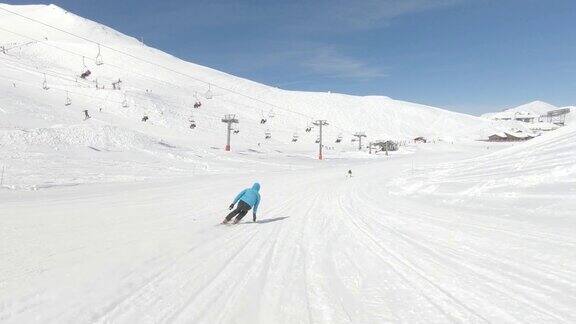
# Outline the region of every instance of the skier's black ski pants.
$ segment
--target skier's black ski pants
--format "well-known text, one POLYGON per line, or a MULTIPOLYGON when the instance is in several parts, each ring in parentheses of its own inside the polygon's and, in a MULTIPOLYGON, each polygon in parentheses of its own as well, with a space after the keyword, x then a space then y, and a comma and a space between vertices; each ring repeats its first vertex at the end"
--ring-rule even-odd
POLYGON ((230 221, 235 215, 237 217, 235 218, 239 221, 246 215, 251 208, 252 207, 245 202, 241 200, 240 200, 236 208, 226 216, 226 221, 230 221))

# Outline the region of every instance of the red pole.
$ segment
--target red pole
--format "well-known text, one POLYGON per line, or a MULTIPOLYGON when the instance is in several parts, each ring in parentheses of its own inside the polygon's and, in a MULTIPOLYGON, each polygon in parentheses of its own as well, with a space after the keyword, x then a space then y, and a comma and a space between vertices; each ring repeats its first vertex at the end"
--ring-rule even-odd
POLYGON ((227 124, 227 143, 225 149, 225 151, 230 151, 230 142, 231 124, 230 120, 227 124))
POLYGON ((319 124, 319 143, 320 141, 319 146, 319 160, 321 160, 323 159, 322 152, 322 128, 323 124, 321 121, 319 124))

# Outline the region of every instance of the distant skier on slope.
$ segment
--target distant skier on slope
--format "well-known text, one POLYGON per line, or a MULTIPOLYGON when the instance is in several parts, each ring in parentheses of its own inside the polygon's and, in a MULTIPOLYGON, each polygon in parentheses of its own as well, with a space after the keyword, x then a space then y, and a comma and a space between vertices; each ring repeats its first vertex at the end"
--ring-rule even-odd
POLYGON ((256 222, 256 215, 259 204, 261 198, 259 193, 260 187, 260 183, 254 183, 252 187, 242 190, 235 198, 233 202, 229 207, 230 210, 234 209, 232 212, 227 215, 222 224, 226 224, 235 216, 234 224, 238 223, 248 212, 249 210, 253 208, 253 221, 256 222), (238 202, 236 209, 235 210, 233 206, 238 202))

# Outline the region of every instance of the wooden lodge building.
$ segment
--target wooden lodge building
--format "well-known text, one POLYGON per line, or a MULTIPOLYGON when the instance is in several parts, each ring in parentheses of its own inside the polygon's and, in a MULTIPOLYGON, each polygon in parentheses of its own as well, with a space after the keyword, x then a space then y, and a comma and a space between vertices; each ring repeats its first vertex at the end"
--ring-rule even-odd
POLYGON ((488 142, 516 142, 525 141, 534 138, 534 136, 522 133, 518 133, 512 134, 504 132, 505 133, 498 133, 488 136, 488 142))

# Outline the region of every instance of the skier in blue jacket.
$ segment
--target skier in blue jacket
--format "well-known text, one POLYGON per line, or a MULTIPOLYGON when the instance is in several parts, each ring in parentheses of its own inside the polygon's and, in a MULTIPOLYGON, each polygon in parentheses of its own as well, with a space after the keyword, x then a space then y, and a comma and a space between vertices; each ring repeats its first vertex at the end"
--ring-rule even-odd
POLYGON ((260 201, 260 196, 259 192, 260 188, 260 183, 254 183, 252 188, 248 188, 241 191, 235 198, 233 202, 229 207, 230 210, 235 209, 227 215, 225 219, 222 223, 225 224, 229 222, 235 215, 236 217, 234 223, 238 223, 248 212, 249 210, 253 208, 253 221, 256 222, 256 215, 257 211, 260 201), (238 201, 236 209, 233 208, 238 201))

